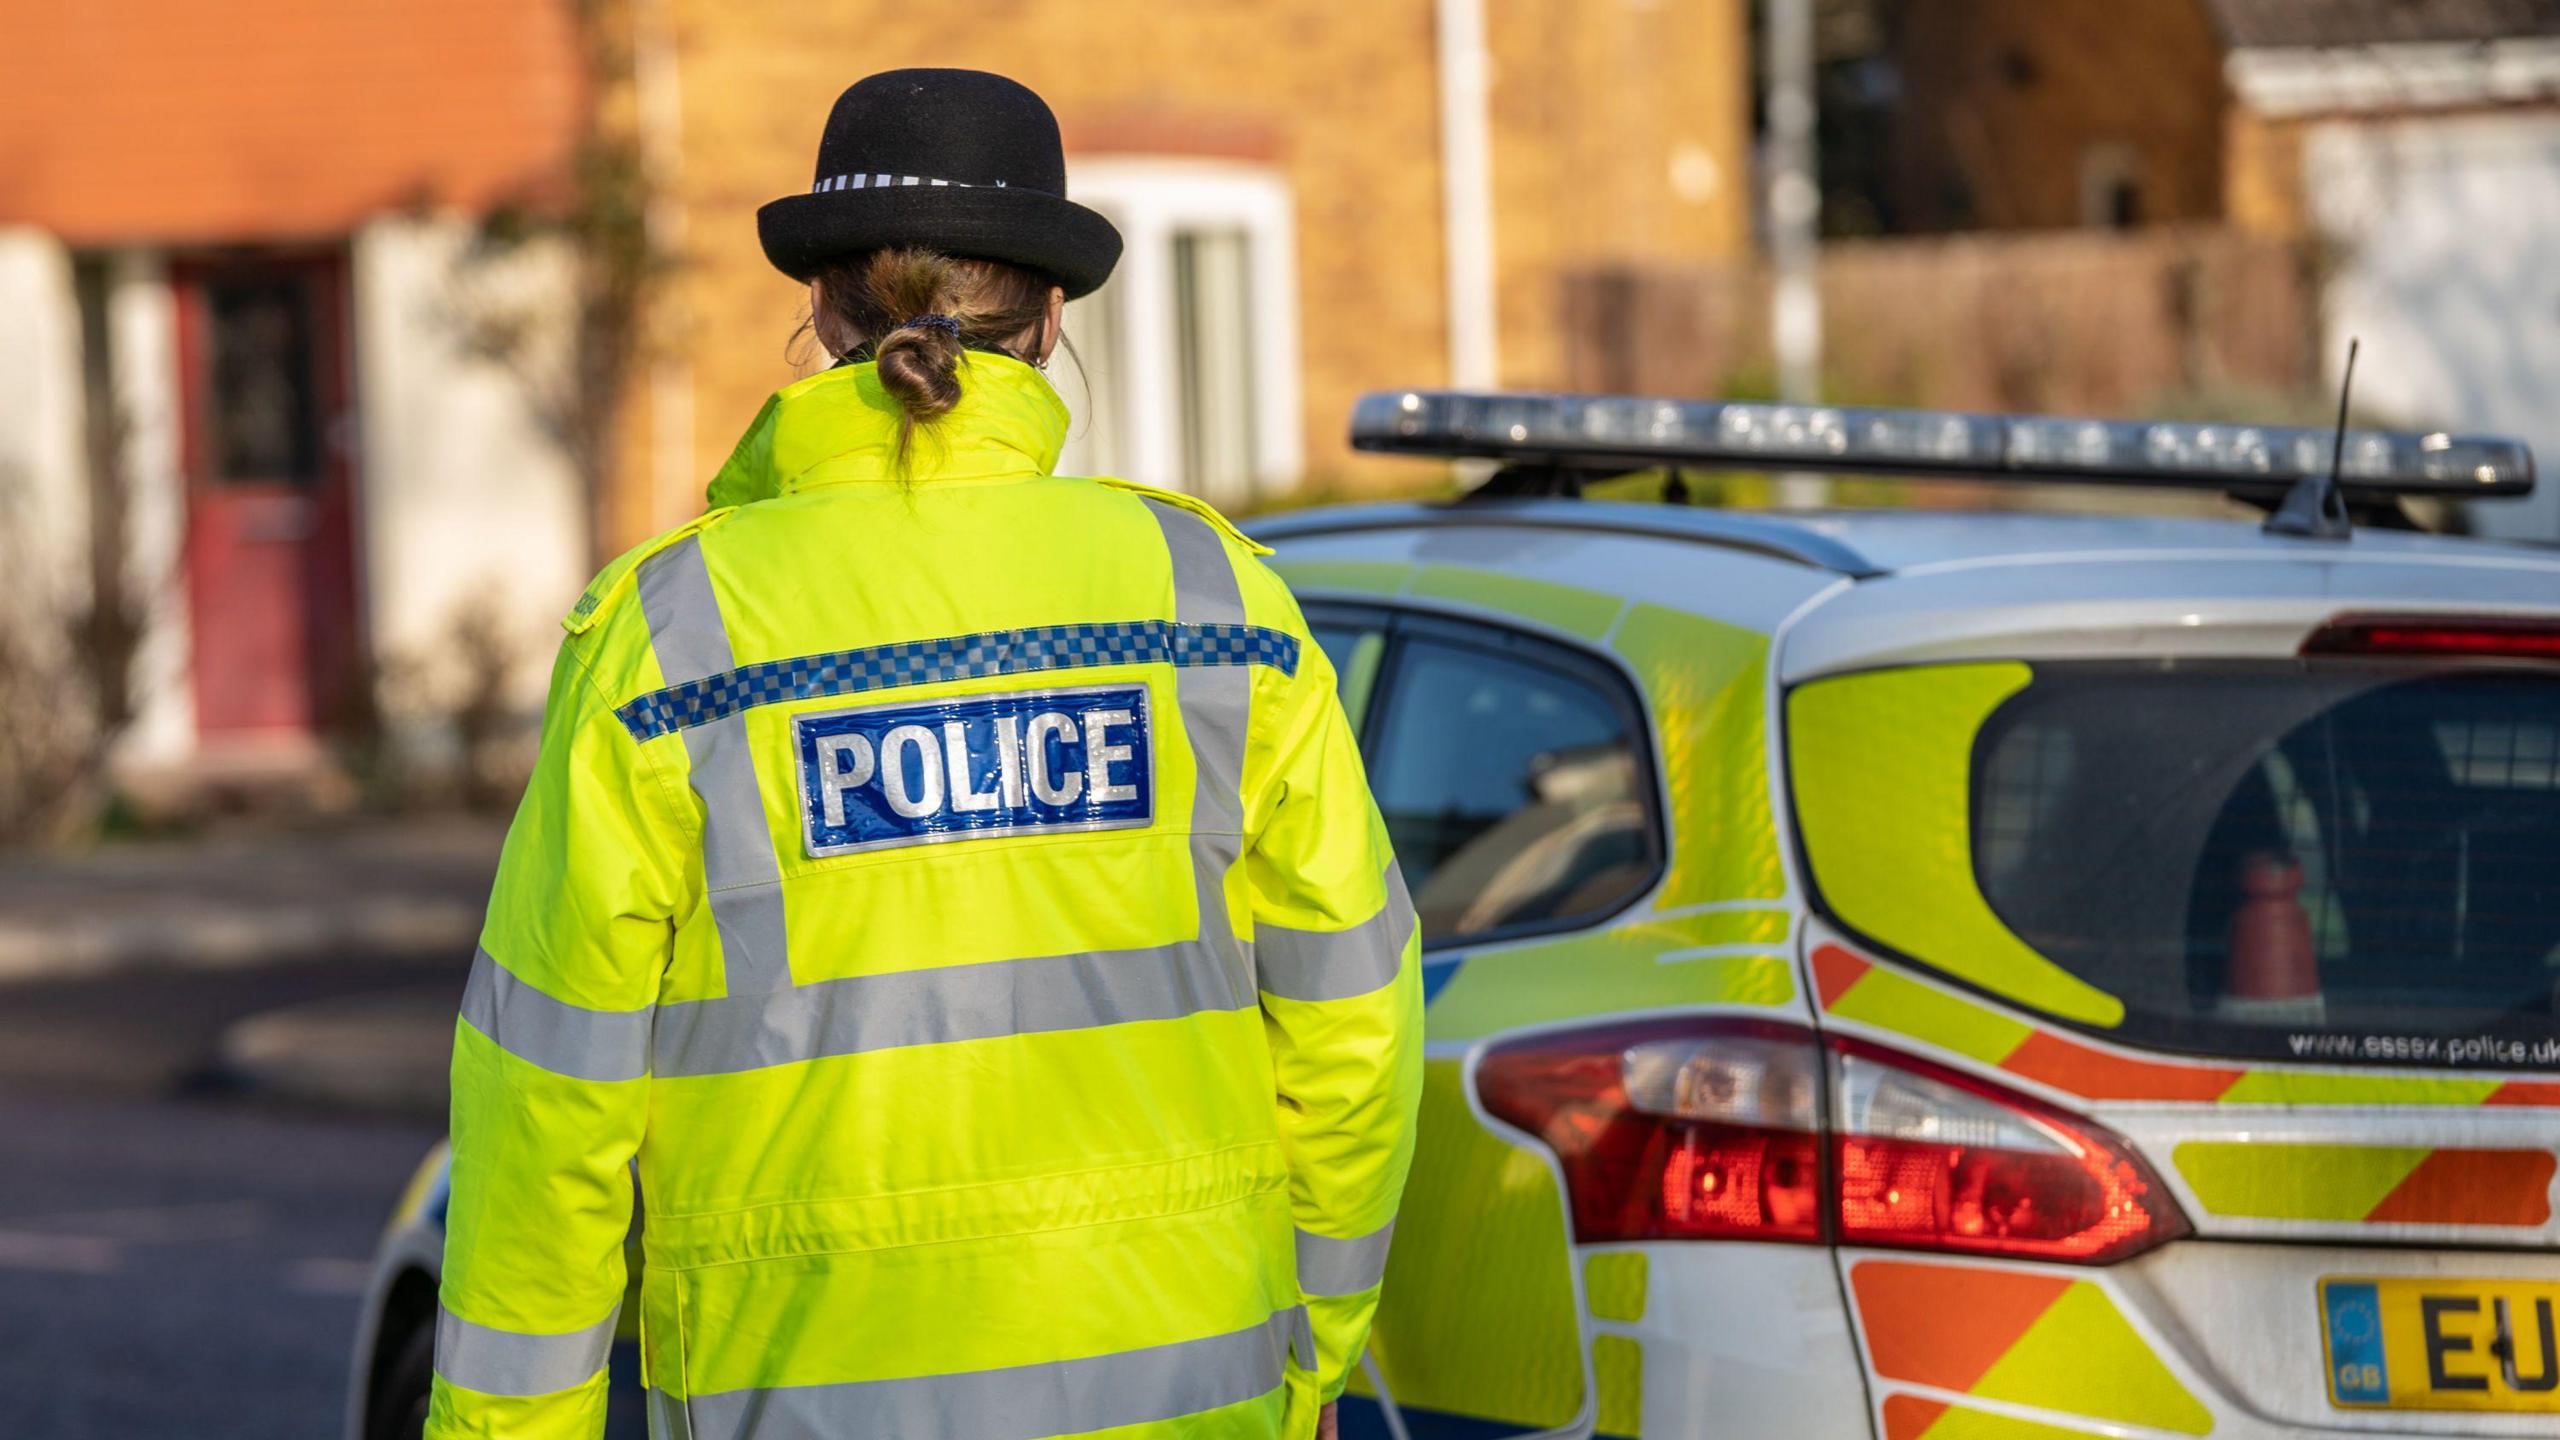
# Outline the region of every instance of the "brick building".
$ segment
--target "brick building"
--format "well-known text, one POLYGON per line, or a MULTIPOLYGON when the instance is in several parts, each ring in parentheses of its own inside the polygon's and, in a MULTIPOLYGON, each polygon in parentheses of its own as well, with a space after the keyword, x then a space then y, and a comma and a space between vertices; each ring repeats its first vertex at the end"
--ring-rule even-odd
POLYGON ((128 771, 249 781, 317 769, 321 733, 374 710, 377 676, 417 708, 440 707, 471 680, 456 670, 456 629, 475 624, 520 650, 536 646, 588 559, 580 488, 516 383, 462 328, 465 282, 542 292, 560 259, 534 248, 484 266, 476 243, 489 216, 558 194, 584 122, 580 53, 566 9, 511 0, 238 0, 217 6, 168 0, 7 1, 0 4, 0 483, 0 542, 8 548, 0 621, 37 632, 99 591, 120 592, 143 620, 134 677, 141 705, 122 751, 128 771))
MULTIPOLYGON (((1847 66, 1865 79, 1844 93, 1875 97, 1865 166, 1853 152, 1824 158, 1869 182, 1842 210, 1874 217, 1885 233, 2205 226, 2299 247, 2318 292, 2331 383, 2350 334, 2364 340, 2356 393, 2367 413, 2405 423, 2506 431, 2533 440, 2547 467, 2560 460, 2560 425, 2549 402, 2560 382, 2560 267, 2549 263, 2549 236, 2560 227, 2560 0, 1909 0, 1842 3, 1834 8, 1871 17, 1847 66)), ((2498 535, 2560 541, 2560 485, 2528 503, 2475 507, 2474 523, 2498 535)))
POLYGON ((1070 314, 1068 334, 1084 358, 1091 403, 1070 365, 1058 373, 1079 421, 1066 464, 1179 485, 1237 504, 1302 481, 1352 484, 1387 471, 1354 458, 1341 439, 1352 399, 1366 387, 1448 382, 1457 363, 1478 383, 1557 384, 1564 373, 1563 276, 1593 262, 1730 259, 1749 247, 1751 87, 1744 1, 1379 0, 1351 11, 1326 0, 1219 0, 1171 7, 1118 0, 1029 0, 990 9, 738 0, 645 0, 635 8, 643 54, 664 52, 638 110, 658 117, 686 263, 673 287, 683 371, 648 387, 652 435, 692 435, 651 481, 647 520, 677 517, 768 391, 792 375, 781 354, 803 298, 763 262, 752 232, 754 206, 808 185, 817 130, 838 89, 874 69, 930 63, 1000 70, 1037 89, 1061 115, 1074 194, 1114 217, 1131 244, 1113 284, 1070 314), (1476 303, 1449 275, 1470 242, 1490 242, 1489 317, 1452 314, 1476 303), (1489 170, 1489 204, 1450 207, 1448 162, 1466 166, 1473 131, 1489 170), (1489 58, 1480 102, 1449 48, 1479 26, 1489 58), (1490 220, 1452 247, 1451 214, 1490 220))
POLYGON ((535 699, 552 626, 594 560, 699 509, 703 485, 766 394, 799 373, 785 351, 805 297, 764 263, 753 234, 756 205, 807 186, 820 123, 839 88, 870 71, 921 63, 998 69, 1041 90, 1063 117, 1075 194, 1111 215, 1131 241, 1120 275, 1069 316, 1085 373, 1058 372, 1077 423, 1067 464, 1190 488, 1232 504, 1374 477, 1341 440, 1352 397, 1378 385, 1561 381, 1566 275, 1594 263, 1732 259, 1749 248, 1750 92, 1745 0, 1380 0, 1352 11, 1321 0, 1023 0, 974 8, 736 0, 97 0, 0 4, 0 376, 0 476, 54 565, 40 588, 69 593, 109 572, 150 604, 130 763, 189 772, 308 765, 338 716, 379 707, 429 733, 504 662, 519 706, 535 699), (604 185, 661 263, 627 334, 553 306, 590 290, 555 221, 584 214, 604 185), (605 444, 581 449, 547 391, 604 334, 629 361, 605 444))
POLYGON ((2259 234, 2304 235, 2320 226, 2304 187, 2304 147, 2326 126, 2545 114, 2560 105, 2560 7, 2554 0, 2156 0, 2132 6, 2110 0, 1903 0, 1871 6, 1871 59, 1890 74, 1883 208, 1894 232, 2138 225, 2227 219, 2259 234))

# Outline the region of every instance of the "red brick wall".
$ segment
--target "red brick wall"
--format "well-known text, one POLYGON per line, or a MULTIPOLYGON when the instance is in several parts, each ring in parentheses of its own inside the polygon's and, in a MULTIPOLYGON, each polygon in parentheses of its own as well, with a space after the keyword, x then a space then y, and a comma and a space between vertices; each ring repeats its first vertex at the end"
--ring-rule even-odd
MULTIPOLYGON (((2320 399, 2302 417, 2255 412, 2317 394, 2315 257, 2303 247, 2205 226, 2164 226, 2131 233, 2074 231, 1874 240, 1829 244, 1820 261, 1826 387, 1833 402, 1973 409, 2140 415, 2163 405, 2201 405, 2204 412, 2234 419, 2317 419, 2320 399)), ((1570 285, 1572 386, 1604 392, 1707 396, 1757 390, 1770 378, 1768 277, 1759 266, 1613 267, 1584 272, 1570 285)))
POLYGON ((567 0, 0 0, 0 223, 33 223, 76 243, 245 241, 341 234, 368 213, 426 203, 481 208, 555 182, 577 134, 581 68, 567 0))
POLYGON ((2064 227, 2081 224, 2081 163, 2097 146, 2123 147, 2136 160, 2139 219, 2147 223, 2219 219, 2223 52, 2200 0, 1909 0, 1898 12, 1896 52, 1904 91, 1891 151, 1897 207, 1908 227, 1921 230, 2064 227))

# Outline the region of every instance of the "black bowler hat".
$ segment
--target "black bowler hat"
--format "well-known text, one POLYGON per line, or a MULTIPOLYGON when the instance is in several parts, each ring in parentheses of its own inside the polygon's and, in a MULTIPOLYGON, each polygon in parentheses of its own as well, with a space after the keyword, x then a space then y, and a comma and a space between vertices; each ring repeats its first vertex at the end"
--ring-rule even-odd
POLYGON ((1123 247, 1120 235, 1104 216, 1066 200, 1063 149, 1054 115, 1034 91, 999 75, 961 69, 904 69, 872 75, 844 90, 830 113, 819 147, 815 182, 810 193, 773 200, 758 211, 758 229, 766 255, 784 273, 804 282, 824 263, 889 247, 927 247, 950 255, 1007 262, 1047 275, 1072 298, 1088 294, 1106 281, 1123 247))

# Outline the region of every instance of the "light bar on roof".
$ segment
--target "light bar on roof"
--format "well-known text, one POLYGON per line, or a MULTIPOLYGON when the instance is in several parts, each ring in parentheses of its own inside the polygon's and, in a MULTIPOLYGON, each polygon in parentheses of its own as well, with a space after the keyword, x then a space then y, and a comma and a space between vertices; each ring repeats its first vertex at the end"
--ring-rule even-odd
MULTIPOLYGON (((1364 395, 1353 412, 1352 443, 1365 450, 1599 469, 1679 466, 1830 471, 2272 490, 2330 466, 2334 432, 2327 429, 2168 421, 2138 421, 1528 393, 1397 391, 1364 395)), ((2528 495, 2534 479, 2531 451, 2519 440, 2433 433, 2348 430, 2339 474, 2343 490, 2353 493, 2484 498, 2528 495)))

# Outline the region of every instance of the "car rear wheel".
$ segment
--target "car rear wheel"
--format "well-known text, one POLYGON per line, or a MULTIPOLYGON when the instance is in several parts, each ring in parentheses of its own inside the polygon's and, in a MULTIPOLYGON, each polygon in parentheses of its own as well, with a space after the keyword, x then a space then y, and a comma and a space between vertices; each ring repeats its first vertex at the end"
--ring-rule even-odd
POLYGON ((391 1363, 385 1368, 370 1407, 365 1435, 367 1440, 422 1440, 431 1397, 434 1337, 433 1326, 419 1326, 402 1341, 391 1363))

